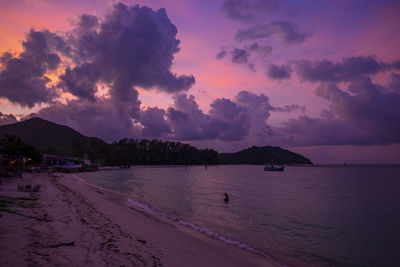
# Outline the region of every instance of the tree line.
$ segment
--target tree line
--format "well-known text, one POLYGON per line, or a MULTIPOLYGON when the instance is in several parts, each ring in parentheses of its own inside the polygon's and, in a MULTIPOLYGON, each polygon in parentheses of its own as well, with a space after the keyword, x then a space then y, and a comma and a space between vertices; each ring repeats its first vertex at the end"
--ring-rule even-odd
POLYGON ((179 142, 163 141, 155 139, 154 140, 140 139, 142 140, 124 138, 111 144, 96 141, 90 142, 82 140, 78 141, 74 145, 75 154, 80 157, 88 157, 94 163, 100 165, 114 166, 121 165, 129 166, 134 165, 182 165, 205 164, 218 164, 218 153, 212 149, 199 149, 191 145, 179 142))

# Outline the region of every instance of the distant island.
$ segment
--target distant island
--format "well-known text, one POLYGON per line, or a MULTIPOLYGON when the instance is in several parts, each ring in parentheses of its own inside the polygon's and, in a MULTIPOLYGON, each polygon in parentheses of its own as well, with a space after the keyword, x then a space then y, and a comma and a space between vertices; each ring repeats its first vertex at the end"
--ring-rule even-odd
POLYGON ((199 149, 191 145, 179 142, 175 142, 143 139, 139 140, 125 138, 111 144, 95 137, 88 137, 67 126, 58 124, 37 117, 12 124, 0 126, 0 138, 4 138, 7 135, 13 135, 20 138, 24 142, 34 147, 42 153, 53 155, 75 157, 83 159, 88 159, 94 164, 101 166, 110 166, 153 165, 183 165, 206 164, 263 164, 267 162, 282 164, 313 164, 310 160, 299 154, 291 152, 282 148, 269 146, 259 147, 254 146, 235 153, 219 153, 212 149, 199 149))

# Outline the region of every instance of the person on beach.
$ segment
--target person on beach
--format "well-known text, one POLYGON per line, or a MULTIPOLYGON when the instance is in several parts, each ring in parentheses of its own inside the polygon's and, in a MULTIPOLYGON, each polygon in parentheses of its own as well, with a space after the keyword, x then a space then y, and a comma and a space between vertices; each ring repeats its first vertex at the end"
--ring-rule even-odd
POLYGON ((229 197, 227 193, 225 191, 224 196, 225 196, 224 200, 227 204, 229 201, 229 197))

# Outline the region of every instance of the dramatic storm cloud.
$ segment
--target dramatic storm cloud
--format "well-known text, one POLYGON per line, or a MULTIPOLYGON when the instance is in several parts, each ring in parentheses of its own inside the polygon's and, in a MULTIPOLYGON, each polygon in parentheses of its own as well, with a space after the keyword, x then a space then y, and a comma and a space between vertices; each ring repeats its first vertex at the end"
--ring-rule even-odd
POLYGON ((154 138, 187 142, 228 152, 254 145, 300 146, 360 144, 364 145, 399 144, 399 131, 400 57, 399 50, 400 40, 395 33, 399 22, 399 4, 395 1, 357 1, 259 0, 222 0, 194 4, 189 1, 147 1, 145 5, 128 5, 111 1, 69 1, 67 6, 60 1, 51 1, 45 6, 27 5, 27 1, 3 1, 4 15, 0 21, 0 124, 11 123, 31 113, 52 121, 70 126, 86 135, 96 136, 110 142, 123 138, 154 138))
POLYGON ((155 89, 168 93, 175 93, 187 90, 194 84, 194 76, 180 75, 171 72, 174 56, 179 50, 180 41, 176 39, 177 29, 168 18, 165 9, 153 10, 147 7, 133 6, 129 7, 121 3, 113 6, 112 10, 104 17, 83 14, 75 21, 72 31, 56 34, 47 30, 39 31, 31 30, 23 43, 23 51, 18 55, 4 53, 1 58, 0 81, 0 96, 23 106, 33 107, 35 104, 46 103, 47 107, 36 112, 39 116, 57 122, 66 124, 79 130, 86 134, 97 136, 109 141, 128 136, 158 136, 158 132, 167 133, 171 132, 164 120, 164 110, 151 108, 141 111, 137 87, 144 89, 155 89), (59 103, 57 99, 63 91, 71 93, 76 99, 59 103), (58 85, 51 81, 46 75, 58 75, 58 85), (105 88, 106 94, 99 98, 99 88, 105 88))
POLYGON ((147 7, 134 6, 130 7, 118 3, 110 13, 103 18, 85 14, 80 16, 73 29, 61 35, 54 34, 46 30, 42 31, 31 30, 23 43, 23 52, 16 56, 4 52, 1 58, 0 87, 0 96, 20 105, 32 107, 36 104, 49 102, 59 95, 46 73, 57 70, 63 58, 68 62, 68 57, 73 63, 66 67, 64 71, 59 77, 58 87, 80 98, 95 102, 99 84, 109 87, 109 95, 118 104, 137 101, 137 93, 133 87, 149 89, 155 88, 170 93, 188 90, 194 83, 194 76, 178 75, 171 72, 171 68, 174 56, 179 50, 180 41, 176 39, 177 29, 167 16, 165 9, 153 10, 147 7))
POLYGON ((11 102, 25 106, 32 107, 36 104, 51 101, 56 95, 55 89, 50 83, 50 79, 45 76, 46 72, 56 70, 62 60, 55 51, 57 45, 60 40, 58 36, 47 31, 38 31, 32 30, 26 35, 26 40, 22 42, 23 48, 23 52, 16 56, 9 53, 4 53, 0 59, 1 66, 0 71, 0 97, 6 98, 11 102))
POLYGON ((166 92, 177 92, 187 90, 194 84, 194 77, 183 75, 179 76, 171 72, 171 68, 174 54, 178 52, 180 41, 176 39, 177 30, 167 17, 165 9, 154 11, 147 7, 134 6, 130 7, 118 3, 100 24, 96 17, 87 15, 81 16, 74 31, 68 37, 74 52, 74 60, 78 65, 71 69, 67 69, 62 78, 62 86, 76 96, 93 99, 99 82, 108 84, 111 88, 110 94, 117 101, 131 97, 130 92, 134 86, 150 89, 154 87, 166 92))

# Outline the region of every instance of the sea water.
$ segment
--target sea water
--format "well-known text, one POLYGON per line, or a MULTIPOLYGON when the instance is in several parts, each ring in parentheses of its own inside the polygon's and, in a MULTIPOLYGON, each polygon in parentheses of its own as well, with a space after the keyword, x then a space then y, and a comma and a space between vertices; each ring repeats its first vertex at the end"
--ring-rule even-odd
POLYGON ((220 240, 254 252, 271 256, 284 264, 299 266, 400 266, 400 166, 355 166, 301 167, 287 166, 283 172, 271 172, 263 171, 263 166, 231 165, 215 166, 163 167, 151 166, 76 174, 88 183, 126 195, 130 204, 171 219, 195 230, 220 240), (227 204, 224 200, 225 191, 231 198, 227 204))

